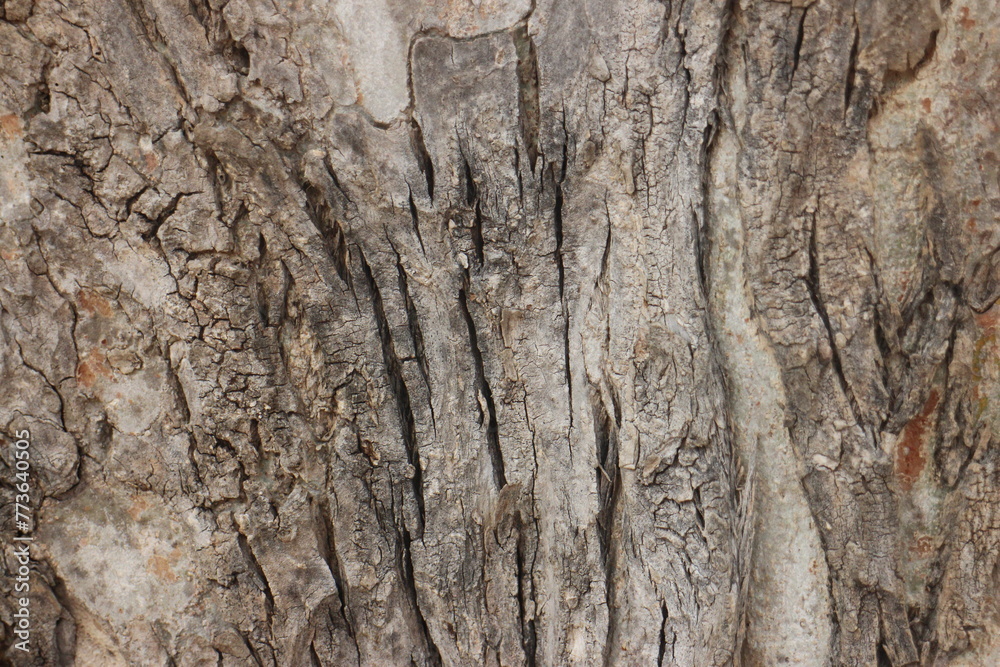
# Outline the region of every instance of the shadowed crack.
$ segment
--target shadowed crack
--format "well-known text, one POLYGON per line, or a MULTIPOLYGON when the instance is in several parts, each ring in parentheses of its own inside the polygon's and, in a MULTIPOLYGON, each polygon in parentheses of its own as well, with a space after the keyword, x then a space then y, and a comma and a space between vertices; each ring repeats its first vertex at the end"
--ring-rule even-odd
MULTIPOLYGON (((482 395, 488 412, 487 433, 487 442, 492 463, 495 483, 498 490, 502 489, 507 483, 504 462, 499 442, 498 429, 495 406, 491 389, 486 378, 482 353, 479 347, 477 334, 474 322, 468 307, 466 292, 464 288, 459 291, 459 304, 468 329, 470 344, 470 348, 474 358, 478 388, 482 395)), ((480 423, 482 423, 484 415, 480 414, 480 423)))
POLYGON ((511 33, 517 56, 518 95, 522 140, 527 150, 531 171, 534 172, 539 152, 540 105, 539 100, 539 72, 535 44, 529 33, 526 20, 512 29, 511 33))
POLYGON ((417 443, 415 424, 409 394, 402 372, 402 364, 396 353, 381 294, 370 267, 361 249, 357 248, 357 256, 370 291, 374 316, 379 334, 388 381, 396 402, 403 440, 409 464, 413 469, 412 486, 418 510, 419 524, 416 528, 416 535, 418 539, 422 538, 425 517, 421 463, 417 443))

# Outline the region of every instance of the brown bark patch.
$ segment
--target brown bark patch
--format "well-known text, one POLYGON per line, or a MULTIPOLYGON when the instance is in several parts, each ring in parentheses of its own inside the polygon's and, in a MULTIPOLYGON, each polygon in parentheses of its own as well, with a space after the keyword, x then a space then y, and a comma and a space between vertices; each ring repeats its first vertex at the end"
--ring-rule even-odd
POLYGON ((0 131, 9 139, 18 139, 23 135, 23 130, 20 118, 13 114, 0 115, 0 131))
POLYGON ((162 580, 173 582, 177 580, 177 576, 172 567, 177 560, 178 554, 176 549, 170 554, 170 558, 157 554, 150 557, 147 563, 150 571, 156 576, 162 580))
POLYGON ((113 313, 112 307, 109 301, 91 290, 81 290, 77 297, 80 307, 89 312, 97 314, 106 317, 111 317, 113 313))
POLYGON ((988 335, 993 333, 997 328, 998 321, 1000 321, 1000 309, 995 306, 985 312, 976 314, 975 319, 980 328, 988 335))
POLYGON ((101 377, 111 379, 112 373, 105 362, 105 358, 96 351, 90 353, 78 364, 76 374, 77 380, 80 385, 89 388, 101 377))
POLYGON ((939 394, 936 389, 932 389, 921 412, 911 420, 904 429, 903 434, 898 443, 896 454, 896 474, 901 488, 905 491, 910 490, 926 464, 926 458, 923 451, 924 437, 930 425, 930 419, 939 401, 939 394))
POLYGON ((936 553, 937 543, 933 537, 926 535, 922 535, 916 539, 911 548, 914 554, 921 558, 926 558, 931 556, 936 553))
POLYGON ((127 511, 134 521, 139 521, 144 513, 153 506, 148 500, 142 497, 136 496, 127 511))
POLYGON ((960 10, 960 16, 959 23, 963 29, 967 30, 973 28, 978 23, 974 20, 969 18, 969 13, 970 11, 968 7, 962 7, 960 10))

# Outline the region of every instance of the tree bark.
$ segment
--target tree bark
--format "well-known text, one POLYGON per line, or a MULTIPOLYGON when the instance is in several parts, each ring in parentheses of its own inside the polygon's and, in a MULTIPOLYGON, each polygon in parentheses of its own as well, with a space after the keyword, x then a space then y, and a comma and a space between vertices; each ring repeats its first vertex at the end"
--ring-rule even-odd
POLYGON ((557 0, 264 2, 260 0, 0 0, 0 404, 3 549, 0 612, 8 661, 42 665, 993 665, 1000 662, 1000 341, 1000 8, 991 0, 557 0), (30 653, 16 648, 15 440, 30 431, 33 520, 30 653))

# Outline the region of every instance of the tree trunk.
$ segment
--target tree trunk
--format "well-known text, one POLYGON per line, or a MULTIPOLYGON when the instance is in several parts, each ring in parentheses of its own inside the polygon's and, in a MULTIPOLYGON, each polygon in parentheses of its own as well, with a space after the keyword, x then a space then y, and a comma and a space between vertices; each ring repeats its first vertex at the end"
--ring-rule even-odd
POLYGON ((1000 306, 1000 7, 992 0, 482 0, 340 0, 276 3, 259 0, 0 0, 0 408, 3 514, 0 618, 11 663, 45 665, 994 665, 1000 663, 1000 306), (16 441, 30 431, 31 640, 28 653, 17 646, 16 441))

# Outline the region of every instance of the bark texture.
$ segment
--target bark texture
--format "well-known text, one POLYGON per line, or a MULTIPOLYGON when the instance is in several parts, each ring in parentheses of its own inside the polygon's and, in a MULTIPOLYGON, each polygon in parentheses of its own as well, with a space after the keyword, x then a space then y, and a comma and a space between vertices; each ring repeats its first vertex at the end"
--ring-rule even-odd
MULTIPOLYGON (((13 503, 13 433, 31 429, 37 482, 32 655, 6 651, 16 665, 992 665, 1000 663, 1000 132, 1000 9, 993 0, 317 0, 1 0, 0 5, 0 400, 2 498, 13 503)), ((8 648, 12 641, 15 558, 5 541, 0 615, 8 648)))

